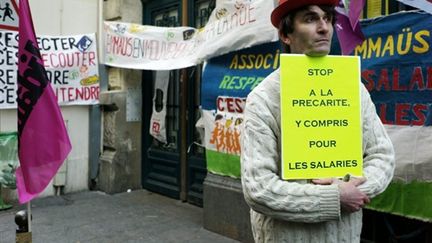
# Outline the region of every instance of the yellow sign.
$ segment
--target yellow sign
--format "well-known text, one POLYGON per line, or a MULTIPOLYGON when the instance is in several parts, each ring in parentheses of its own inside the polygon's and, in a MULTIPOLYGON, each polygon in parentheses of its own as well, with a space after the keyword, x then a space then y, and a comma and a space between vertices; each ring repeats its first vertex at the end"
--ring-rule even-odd
POLYGON ((362 176, 363 159, 362 152, 362 140, 360 94, 360 59, 356 56, 338 56, 310 57, 302 55, 281 54, 281 81, 281 116, 282 138, 282 179, 307 179, 337 177, 342 177, 348 174, 356 176, 362 176))

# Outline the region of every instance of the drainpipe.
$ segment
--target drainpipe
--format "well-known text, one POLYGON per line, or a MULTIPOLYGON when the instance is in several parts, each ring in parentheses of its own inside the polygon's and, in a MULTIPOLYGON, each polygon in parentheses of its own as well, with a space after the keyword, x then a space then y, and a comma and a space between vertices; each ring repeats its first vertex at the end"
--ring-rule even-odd
MULTIPOLYGON (((187 100, 188 96, 187 94, 188 80, 187 69, 185 68, 181 70, 180 87, 180 127, 181 135, 180 152, 181 150, 180 157, 180 181, 181 179, 180 186, 180 200, 184 202, 187 201, 187 166, 187 118, 188 120, 187 111, 187 100)), ((182 0, 182 26, 188 26, 188 0, 182 0)))
POLYGON ((98 0, 97 20, 97 32, 98 50, 98 58, 100 63, 102 63, 104 60, 104 56, 103 51, 104 49, 102 45, 103 37, 102 38, 103 30, 103 24, 104 20, 103 13, 103 4, 104 0, 98 0))
MULTIPOLYGON (((99 167, 100 155, 102 151, 102 144, 103 118, 100 104, 95 105, 91 105, 89 108, 89 179, 88 177, 89 182, 88 185, 90 190, 93 190, 97 188, 97 179, 99 171, 99 167)), ((102 63, 104 63, 103 31, 103 25, 104 19, 103 10, 104 0, 97 0, 97 14, 96 18, 97 24, 97 31, 96 36, 98 45, 97 46, 99 65, 98 64, 99 69, 100 91, 102 93, 107 91, 107 79, 106 66, 102 63)))

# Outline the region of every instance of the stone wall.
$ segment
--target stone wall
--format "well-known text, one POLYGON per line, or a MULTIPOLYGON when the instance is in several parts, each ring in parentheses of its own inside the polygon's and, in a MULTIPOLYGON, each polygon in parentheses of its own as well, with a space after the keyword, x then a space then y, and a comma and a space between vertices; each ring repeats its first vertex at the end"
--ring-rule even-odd
MULTIPOLYGON (((102 133, 103 149, 100 159, 100 165, 97 183, 97 188, 108 193, 115 193, 125 191, 128 189, 136 189, 141 188, 141 161, 142 163, 141 150, 142 131, 141 124, 141 107, 131 107, 132 105, 141 104, 141 88, 142 76, 140 70, 132 70, 110 67, 106 67, 108 75, 108 90, 102 91, 100 97, 100 101, 103 112, 102 133), (131 99, 139 99, 139 102, 127 102, 131 99)), ((104 7, 103 11, 105 20, 141 24, 142 22, 142 6, 141 1, 131 0, 109 0, 104 2, 104 7)))

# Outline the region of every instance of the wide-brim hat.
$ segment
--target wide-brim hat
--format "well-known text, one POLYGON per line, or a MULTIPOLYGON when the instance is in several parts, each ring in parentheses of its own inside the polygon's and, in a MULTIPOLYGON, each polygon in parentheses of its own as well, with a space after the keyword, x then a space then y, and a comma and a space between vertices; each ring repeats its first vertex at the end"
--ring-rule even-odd
POLYGON ((279 0, 279 5, 275 8, 271 14, 271 21, 273 25, 277 28, 279 28, 279 25, 280 21, 287 13, 291 11, 307 5, 328 5, 335 6, 338 4, 339 0, 279 0))

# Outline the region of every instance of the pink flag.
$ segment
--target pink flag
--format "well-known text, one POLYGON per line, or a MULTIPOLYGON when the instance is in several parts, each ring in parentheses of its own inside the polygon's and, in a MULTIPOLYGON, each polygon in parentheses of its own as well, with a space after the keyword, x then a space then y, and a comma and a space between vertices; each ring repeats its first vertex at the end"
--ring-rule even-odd
POLYGON ((44 190, 56 173, 71 150, 71 145, 59 107, 57 101, 46 73, 36 40, 33 24, 29 7, 28 0, 19 0, 19 34, 18 57, 18 89, 17 93, 18 109, 18 154, 20 162, 20 166, 16 172, 19 203, 26 203, 35 197, 44 190))
POLYGON ((349 1, 348 14, 346 6, 344 6, 343 0, 341 0, 338 7, 336 7, 337 18, 336 27, 336 31, 339 42, 343 55, 349 54, 354 50, 356 46, 362 43, 365 39, 361 29, 359 21, 360 15, 365 3, 365 0, 353 0, 349 1))

